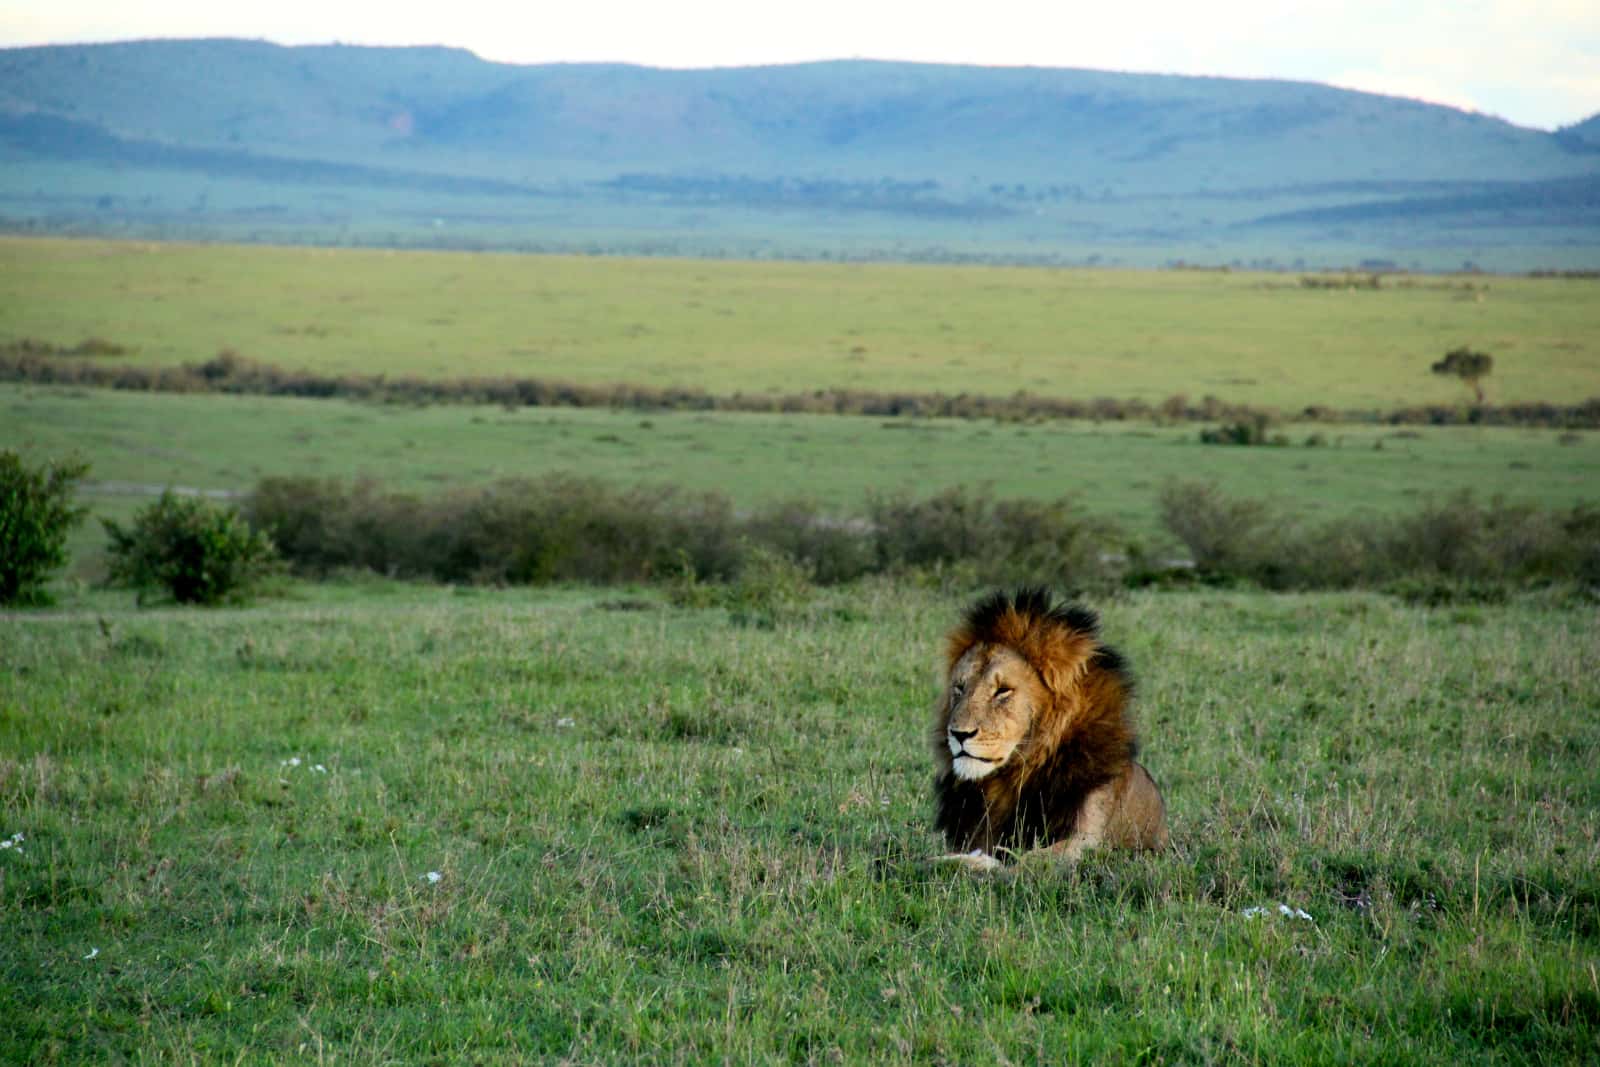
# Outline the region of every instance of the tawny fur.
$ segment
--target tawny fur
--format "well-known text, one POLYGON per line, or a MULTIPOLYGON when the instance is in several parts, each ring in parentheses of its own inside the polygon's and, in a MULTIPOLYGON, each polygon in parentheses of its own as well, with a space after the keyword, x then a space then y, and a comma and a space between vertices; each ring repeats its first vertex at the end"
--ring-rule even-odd
POLYGON ((1083 609, 1055 604, 1044 589, 1023 589, 1009 596, 997 592, 976 603, 947 640, 947 688, 939 703, 934 732, 936 825, 956 854, 1050 848, 1074 858, 1093 846, 1163 849, 1168 842, 1162 797, 1151 775, 1135 761, 1136 739, 1127 709, 1133 684, 1120 656, 1098 640, 1096 616, 1083 609), (950 739, 953 719, 961 733, 977 731, 970 739, 950 739), (958 769, 952 744, 962 746, 963 765, 958 769), (956 682, 969 683, 982 691, 956 691, 956 682), (980 760, 968 752, 994 756, 980 760))

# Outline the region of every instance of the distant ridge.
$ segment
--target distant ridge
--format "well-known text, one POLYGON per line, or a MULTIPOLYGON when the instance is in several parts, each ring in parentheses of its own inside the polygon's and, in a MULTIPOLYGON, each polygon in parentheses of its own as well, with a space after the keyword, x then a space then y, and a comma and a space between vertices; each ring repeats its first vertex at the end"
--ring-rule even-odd
POLYGON ((597 64, 513 66, 447 48, 290 47, 219 38, 0 50, 0 217, 8 227, 226 237, 561 248, 602 233, 606 250, 820 254, 831 249, 1069 260, 1088 248, 1131 253, 1257 245, 1268 230, 1279 252, 1364 249, 1399 262, 1423 251, 1550 246, 1556 267, 1600 244, 1600 115, 1553 134, 1450 108, 1307 83, 1033 68, 986 68, 857 60, 689 71, 597 64), (377 190, 366 203, 317 194, 315 187, 377 190), (517 205, 521 199, 567 203, 562 213, 517 205))
POLYGON ((1589 118, 1556 131, 1557 140, 1570 150, 1589 152, 1600 152, 1600 112, 1589 118))

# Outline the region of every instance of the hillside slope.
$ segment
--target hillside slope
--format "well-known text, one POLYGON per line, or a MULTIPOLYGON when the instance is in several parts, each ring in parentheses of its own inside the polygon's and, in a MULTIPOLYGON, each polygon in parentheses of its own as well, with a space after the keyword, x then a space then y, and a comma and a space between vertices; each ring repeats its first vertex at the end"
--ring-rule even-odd
MULTIPOLYGON (((848 60, 766 68, 671 71, 616 65, 512 66, 446 48, 285 47, 250 41, 200 39, 0 50, 0 148, 7 162, 0 203, 9 219, 89 219, 89 224, 223 226, 242 210, 305 227, 471 228, 471 218, 504 235, 558 234, 564 225, 764 237, 780 248, 800 212, 823 212, 846 231, 838 241, 960 242, 997 248, 1237 242, 1236 226, 1265 218, 1306 228, 1306 241, 1373 240, 1349 228, 1381 227, 1414 200, 1441 197, 1456 207, 1420 212, 1474 230, 1526 229, 1526 212, 1498 212, 1506 196, 1536 209, 1551 196, 1500 188, 1527 183, 1562 183, 1560 224, 1592 244, 1597 216, 1591 203, 1600 164, 1582 124, 1554 135, 1459 110, 1311 84, 1028 68, 982 68, 848 60), (583 206, 540 228, 529 216, 461 199, 528 194, 576 200, 583 206), (368 185, 394 194, 382 204, 310 206, 305 185, 368 185), (988 226, 986 234, 935 232, 950 221, 988 226), (735 220, 732 209, 777 217, 735 220)), ((1479 233, 1490 245, 1527 238, 1479 233)))

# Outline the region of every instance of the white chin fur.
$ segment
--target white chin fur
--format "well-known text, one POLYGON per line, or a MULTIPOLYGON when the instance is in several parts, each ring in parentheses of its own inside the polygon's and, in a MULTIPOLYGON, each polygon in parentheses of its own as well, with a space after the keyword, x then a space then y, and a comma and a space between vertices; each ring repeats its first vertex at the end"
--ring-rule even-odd
POLYGON ((995 769, 995 764, 965 756, 957 756, 952 762, 952 769, 956 777, 965 780, 979 780, 991 774, 995 769))

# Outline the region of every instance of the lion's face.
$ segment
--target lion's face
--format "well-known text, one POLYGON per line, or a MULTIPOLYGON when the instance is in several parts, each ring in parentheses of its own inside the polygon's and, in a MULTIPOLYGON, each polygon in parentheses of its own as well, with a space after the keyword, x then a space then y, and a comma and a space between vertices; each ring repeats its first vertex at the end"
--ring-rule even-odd
POLYGON ((977 781, 999 770, 1028 739, 1036 711, 1045 705, 1049 695, 1039 675, 1019 653, 1004 645, 976 645, 963 654, 950 671, 945 738, 952 756, 952 769, 957 778, 977 781))

